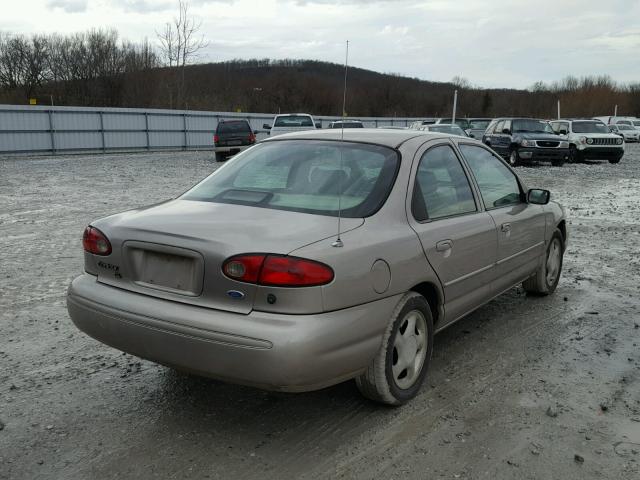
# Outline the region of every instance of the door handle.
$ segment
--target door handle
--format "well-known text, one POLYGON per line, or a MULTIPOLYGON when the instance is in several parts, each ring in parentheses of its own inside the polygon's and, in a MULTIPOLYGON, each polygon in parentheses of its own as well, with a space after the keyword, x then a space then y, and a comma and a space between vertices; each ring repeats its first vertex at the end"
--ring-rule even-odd
POLYGON ((509 232, 511 229, 511 224, 509 223, 505 223, 501 225, 501 231, 507 233, 505 232, 509 232))
POLYGON ((436 243, 436 251, 441 252, 445 252, 451 250, 453 246, 453 241, 451 240, 444 240, 436 243))

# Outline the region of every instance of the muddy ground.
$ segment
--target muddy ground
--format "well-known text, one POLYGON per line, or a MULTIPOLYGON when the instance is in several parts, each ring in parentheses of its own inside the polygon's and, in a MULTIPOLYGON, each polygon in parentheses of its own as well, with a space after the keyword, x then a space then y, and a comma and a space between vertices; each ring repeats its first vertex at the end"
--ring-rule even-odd
POLYGON ((565 204, 570 218, 570 242, 561 283, 553 297, 531 299, 517 287, 437 336, 431 372, 418 398, 402 408, 384 408, 362 399, 352 382, 309 394, 275 394, 188 376, 110 349, 81 333, 70 323, 65 306, 65 290, 71 279, 82 271, 81 233, 86 224, 97 217, 175 196, 216 168, 209 153, 157 153, 0 159, 0 479, 196 478, 337 478, 640 479, 640 148, 633 144, 620 165, 601 163, 517 169, 529 184, 551 189, 554 198, 565 204))

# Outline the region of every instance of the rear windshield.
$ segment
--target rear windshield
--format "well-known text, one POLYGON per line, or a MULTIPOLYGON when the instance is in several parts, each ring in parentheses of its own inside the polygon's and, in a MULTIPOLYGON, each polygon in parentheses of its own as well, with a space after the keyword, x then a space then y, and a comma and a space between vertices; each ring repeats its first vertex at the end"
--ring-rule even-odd
POLYGON ((464 132, 459 126, 455 125, 431 125, 428 129, 432 132, 437 132, 451 134, 455 135, 466 136, 464 132))
POLYGON ((227 122, 223 122, 218 125, 217 130, 218 133, 230 133, 245 132, 250 131, 250 127, 246 121, 231 121, 227 122))
POLYGON ((609 128, 605 124, 598 122, 573 122, 572 127, 574 133, 610 133, 609 128))
POLYGON ((460 127, 464 129, 465 129, 469 128, 469 124, 468 120, 464 119, 456 119, 456 121, 455 122, 451 122, 452 118, 444 118, 443 120, 442 118, 440 123, 446 123, 444 124, 450 123, 454 123, 460 127))
POLYGON ((332 122, 329 127, 334 129, 349 128, 363 128, 363 124, 360 122, 332 122))
POLYGON ((399 165, 399 160, 397 152, 387 147, 332 141, 289 140, 268 142, 256 146, 240 154, 222 168, 180 197, 189 200, 236 204, 325 215, 337 216, 340 208, 344 218, 368 217, 380 208, 386 199, 393 184, 399 165))
POLYGON ((303 115, 291 115, 289 116, 281 116, 276 118, 274 126, 277 127, 310 127, 314 126, 311 117, 303 115))

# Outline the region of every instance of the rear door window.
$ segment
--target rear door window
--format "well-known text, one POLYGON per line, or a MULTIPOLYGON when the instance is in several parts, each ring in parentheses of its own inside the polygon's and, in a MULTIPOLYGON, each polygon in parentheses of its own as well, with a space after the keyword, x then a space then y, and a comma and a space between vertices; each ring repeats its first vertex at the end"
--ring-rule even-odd
POLYGON ((461 164, 452 148, 446 144, 429 149, 421 158, 416 175, 412 204, 412 212, 417 221, 422 221, 475 212, 477 209, 470 184, 461 164))
POLYGON ((487 150, 479 146, 462 144, 459 147, 471 170, 475 178, 481 193, 484 204, 487 210, 498 208, 522 202, 522 194, 518 180, 511 170, 499 159, 487 150))

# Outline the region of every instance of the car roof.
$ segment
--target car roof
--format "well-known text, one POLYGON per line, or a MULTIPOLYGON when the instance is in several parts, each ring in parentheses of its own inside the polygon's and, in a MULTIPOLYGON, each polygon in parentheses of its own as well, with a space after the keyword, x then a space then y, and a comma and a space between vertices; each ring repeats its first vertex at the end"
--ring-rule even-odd
POLYGON ((310 130, 288 133, 265 139, 263 142, 286 140, 341 140, 342 138, 346 141, 369 143, 381 145, 393 148, 397 148, 406 141, 416 137, 424 136, 425 140, 433 138, 450 138, 451 135, 439 133, 433 133, 415 130, 405 130, 364 128, 362 129, 345 129, 344 132, 340 129, 310 130))

